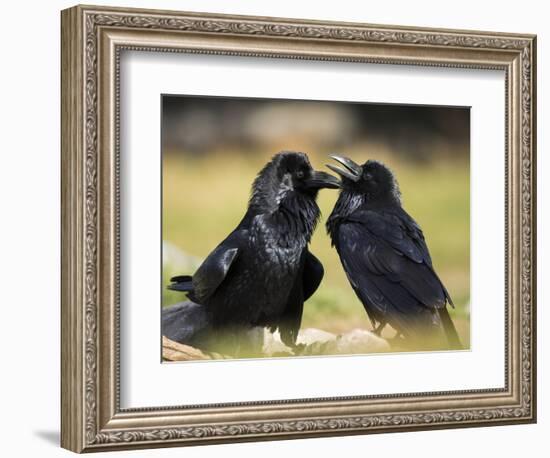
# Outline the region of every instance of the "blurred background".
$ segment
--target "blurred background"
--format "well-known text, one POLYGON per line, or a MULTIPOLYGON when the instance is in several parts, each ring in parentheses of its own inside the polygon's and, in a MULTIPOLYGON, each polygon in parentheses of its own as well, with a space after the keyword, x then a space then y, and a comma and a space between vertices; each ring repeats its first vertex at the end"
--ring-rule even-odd
MULTIPOLYGON (((163 95, 162 100, 163 208, 163 306, 184 300, 183 294, 166 290, 170 277, 176 274, 193 274, 200 263, 237 225, 245 212, 253 179, 266 162, 281 149, 307 152, 314 168, 324 170, 330 153, 341 153, 360 163, 370 159, 380 160, 392 168, 400 185, 404 207, 422 227, 437 271, 454 301, 456 309, 450 311, 465 346, 469 346, 470 204, 470 172, 469 168, 470 108, 371 104, 327 101, 307 101, 163 95)), ((337 197, 337 190, 321 190, 318 201, 323 216, 311 242, 311 250, 325 266, 325 277, 319 289, 305 304, 302 328, 313 327, 339 334, 357 328, 371 329, 371 325, 361 304, 350 287, 336 252, 331 246, 324 225, 337 197)), ((386 335, 392 338, 394 333, 387 327, 386 335)))

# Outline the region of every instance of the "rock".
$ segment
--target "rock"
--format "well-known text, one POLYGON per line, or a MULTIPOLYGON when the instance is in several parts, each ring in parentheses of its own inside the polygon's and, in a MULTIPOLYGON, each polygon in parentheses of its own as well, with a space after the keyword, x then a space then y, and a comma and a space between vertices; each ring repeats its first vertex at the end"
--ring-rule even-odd
POLYGON ((264 357, 292 356, 293 354, 292 350, 288 347, 281 341, 279 332, 272 333, 268 329, 264 329, 263 347, 262 350, 264 357))
POLYGON ((333 355, 366 354, 390 351, 390 345, 386 340, 366 330, 358 329, 337 336, 317 329, 307 329, 303 340, 305 346, 300 353, 302 355, 333 355))
POLYGON ((272 333, 266 330, 264 336, 264 343, 263 352, 266 357, 282 356, 302 356, 356 354, 362 354, 386 352, 391 350, 389 343, 384 339, 369 331, 358 329, 339 335, 334 334, 320 329, 312 328, 307 328, 300 331, 297 340, 297 344, 298 348, 294 351, 285 345, 281 340, 278 332, 272 333))
POLYGON ((334 334, 320 329, 314 328, 305 328, 307 329, 300 330, 297 341, 299 344, 310 345, 317 343, 323 343, 334 340, 338 337, 334 334))
POLYGON ((162 337, 162 358, 166 361, 191 361, 202 360, 225 359, 231 358, 231 357, 215 353, 210 353, 204 352, 196 348, 173 341, 164 336, 162 337))
POLYGON ((391 350, 388 341, 380 337, 369 331, 361 329, 354 329, 353 331, 340 335, 336 340, 331 342, 326 348, 326 352, 332 352, 336 354, 347 354, 370 353, 386 352, 391 350))

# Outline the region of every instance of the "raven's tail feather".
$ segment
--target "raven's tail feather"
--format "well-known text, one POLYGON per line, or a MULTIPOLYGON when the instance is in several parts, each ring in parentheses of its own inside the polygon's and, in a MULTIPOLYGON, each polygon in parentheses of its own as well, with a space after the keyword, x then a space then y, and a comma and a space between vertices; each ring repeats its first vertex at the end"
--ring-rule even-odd
POLYGON ((463 349, 462 345, 455 327, 453 322, 450 317, 448 311, 446 307, 439 310, 440 318, 448 340, 450 345, 452 349, 463 349))
POLYGON ((192 276, 186 275, 176 276, 171 278, 170 281, 173 282, 166 287, 171 290, 186 292, 189 292, 193 290, 192 276))
POLYGON ((211 323, 206 308, 191 301, 186 301, 171 306, 165 307, 161 310, 162 335, 170 339, 180 343, 200 348, 200 339, 203 334, 211 329, 211 323))

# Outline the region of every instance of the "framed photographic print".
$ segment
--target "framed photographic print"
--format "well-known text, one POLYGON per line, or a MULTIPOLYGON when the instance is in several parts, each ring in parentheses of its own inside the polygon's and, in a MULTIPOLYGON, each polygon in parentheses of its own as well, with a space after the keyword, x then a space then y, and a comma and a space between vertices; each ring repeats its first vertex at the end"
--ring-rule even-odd
POLYGON ((535 175, 536 38, 526 35, 84 6, 62 11, 62 447, 78 452, 533 422, 536 418, 535 175))

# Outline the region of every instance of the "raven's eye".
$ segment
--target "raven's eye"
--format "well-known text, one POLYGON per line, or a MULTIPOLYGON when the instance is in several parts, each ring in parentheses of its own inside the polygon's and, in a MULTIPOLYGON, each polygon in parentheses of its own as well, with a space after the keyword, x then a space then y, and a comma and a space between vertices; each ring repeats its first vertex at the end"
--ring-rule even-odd
POLYGON ((371 181, 373 179, 373 175, 371 173, 367 173, 365 176, 365 179, 369 181, 371 181))
POLYGON ((296 172, 296 176, 298 179, 302 179, 304 176, 304 172, 301 170, 300 170, 296 172))

